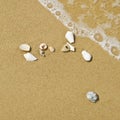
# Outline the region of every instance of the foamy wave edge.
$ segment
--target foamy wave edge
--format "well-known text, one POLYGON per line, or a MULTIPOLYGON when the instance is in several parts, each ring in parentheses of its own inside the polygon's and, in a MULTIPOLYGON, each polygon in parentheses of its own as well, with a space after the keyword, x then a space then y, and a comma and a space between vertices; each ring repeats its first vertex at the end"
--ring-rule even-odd
POLYGON ((117 59, 120 60, 120 43, 117 39, 117 38, 109 36, 106 35, 103 29, 98 27, 94 29, 89 28, 86 24, 82 23, 79 24, 74 22, 71 17, 64 9, 64 7, 62 3, 61 3, 57 0, 38 0, 41 4, 42 5, 54 15, 57 19, 63 23, 63 25, 67 27, 67 28, 75 33, 75 35, 82 37, 87 37, 91 40, 98 44, 106 51, 112 56, 117 59), (101 35, 103 40, 101 41, 96 40, 95 37, 96 34, 101 35))

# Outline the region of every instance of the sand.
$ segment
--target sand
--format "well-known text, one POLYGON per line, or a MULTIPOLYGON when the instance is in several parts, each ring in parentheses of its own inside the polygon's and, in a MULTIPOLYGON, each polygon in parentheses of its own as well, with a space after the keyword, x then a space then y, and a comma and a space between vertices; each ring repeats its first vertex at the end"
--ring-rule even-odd
POLYGON ((0 8, 0 56, 1 54, 0 61, 0 119, 3 120, 119 120, 120 118, 120 113, 119 115, 120 107, 119 103, 120 99, 120 75, 119 73, 120 69, 120 65, 119 61, 110 56, 100 47, 96 44, 88 39, 77 37, 75 45, 77 49, 76 53, 71 52, 69 53, 61 53, 61 48, 65 42, 64 34, 66 33, 67 29, 52 15, 45 9, 39 4, 37 0, 22 0, 18 1, 14 0, 9 1, 5 0, 1 0, 0 3, 1 7, 0 8), (40 60, 33 62, 26 62, 22 55, 25 53, 19 50, 19 45, 26 42, 31 45, 32 49, 31 53, 36 56, 40 60), (39 43, 46 42, 47 44, 56 48, 56 52, 52 54, 53 53, 47 52, 46 54, 46 58, 39 56, 39 43), (86 92, 90 91, 92 90, 98 93, 100 97, 100 101, 95 104, 89 102, 86 98, 86 92), (80 54, 82 49, 88 50, 93 56, 92 62, 88 63, 84 61, 80 54))

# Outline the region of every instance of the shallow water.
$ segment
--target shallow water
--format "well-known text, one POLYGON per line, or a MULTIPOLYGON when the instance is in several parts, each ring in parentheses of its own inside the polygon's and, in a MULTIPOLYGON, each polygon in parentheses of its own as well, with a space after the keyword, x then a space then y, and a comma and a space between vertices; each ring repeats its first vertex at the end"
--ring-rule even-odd
POLYGON ((40 3, 53 14, 59 20, 68 28, 72 31, 78 36, 82 37, 86 37, 95 42, 98 44, 111 55, 115 57, 116 59, 120 59, 120 11, 120 0, 76 0, 39 0, 40 3))

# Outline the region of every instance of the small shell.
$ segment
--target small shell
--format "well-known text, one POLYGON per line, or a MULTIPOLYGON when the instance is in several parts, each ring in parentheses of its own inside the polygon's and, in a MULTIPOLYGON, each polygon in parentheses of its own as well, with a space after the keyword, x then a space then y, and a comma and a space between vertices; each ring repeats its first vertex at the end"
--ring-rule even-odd
POLYGON ((65 37, 69 43, 74 43, 75 42, 75 38, 73 32, 69 31, 67 31, 67 34, 66 32, 65 37))
POLYGON ((20 50, 28 52, 30 51, 30 45, 26 44, 21 44, 19 47, 20 50))
POLYGON ((47 50, 48 46, 46 43, 41 43, 39 47, 41 50, 47 50))
POLYGON ((62 47, 61 51, 64 52, 69 52, 70 50, 70 46, 67 44, 66 44, 62 47))
POLYGON ((84 49, 81 53, 83 58, 84 58, 85 61, 90 62, 92 59, 92 55, 85 50, 84 49))
POLYGON ((49 48, 50 52, 55 52, 55 47, 54 49, 51 45, 49 48))
POLYGON ((70 50, 71 51, 75 52, 75 47, 68 43, 66 44, 69 46, 70 50))
POLYGON ((87 92, 86 96, 88 100, 94 103, 98 101, 99 100, 99 96, 97 95, 98 94, 92 91, 88 91, 90 92, 87 92))
POLYGON ((25 57, 26 61, 32 61, 30 62, 35 61, 38 59, 30 53, 26 53, 25 55, 24 53, 24 59, 25 57))
POLYGON ((39 50, 40 55, 43 57, 45 57, 45 51, 39 50))

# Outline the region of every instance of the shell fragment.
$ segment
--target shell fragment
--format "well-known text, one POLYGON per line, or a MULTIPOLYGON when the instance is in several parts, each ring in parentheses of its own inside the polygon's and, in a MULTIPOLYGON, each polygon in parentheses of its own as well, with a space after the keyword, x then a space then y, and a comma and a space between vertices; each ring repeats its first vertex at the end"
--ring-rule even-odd
POLYGON ((39 47, 41 50, 47 50, 48 46, 46 43, 41 43, 39 47))
POLYGON ((68 43, 66 44, 69 46, 70 50, 71 51, 75 52, 75 47, 68 43))
POLYGON ((45 51, 39 50, 40 55, 43 57, 45 57, 45 51))
POLYGON ((69 43, 74 43, 75 42, 75 38, 73 32, 69 31, 67 31, 67 34, 66 32, 65 37, 69 43))
POLYGON ((55 48, 51 46, 49 48, 50 52, 55 52, 55 48))
POLYGON ((26 61, 32 61, 30 62, 35 61, 38 59, 30 53, 26 53, 25 55, 24 53, 24 59, 25 57, 26 61))
POLYGON ((90 62, 92 59, 92 55, 85 50, 84 49, 81 53, 83 58, 84 58, 85 61, 90 62))
POLYGON ((19 47, 20 50, 28 52, 30 51, 30 45, 26 44, 21 44, 19 47))
POLYGON ((98 94, 92 91, 89 91, 86 95, 87 99, 90 101, 94 103, 98 101, 99 100, 99 96, 97 95, 98 94))
POLYGON ((61 51, 64 52, 69 52, 70 50, 70 46, 67 44, 66 44, 62 47, 61 51))

